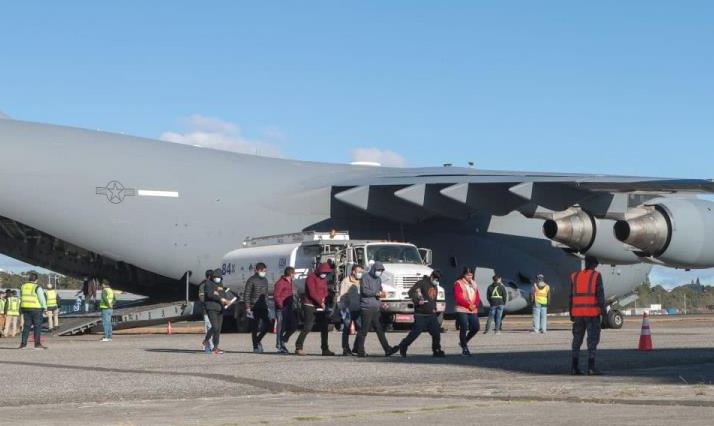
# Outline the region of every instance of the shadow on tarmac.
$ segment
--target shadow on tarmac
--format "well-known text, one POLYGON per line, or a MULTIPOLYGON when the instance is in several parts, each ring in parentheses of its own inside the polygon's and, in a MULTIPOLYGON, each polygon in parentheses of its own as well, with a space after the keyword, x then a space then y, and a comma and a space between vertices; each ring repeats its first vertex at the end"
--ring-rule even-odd
MULTIPOLYGON (((629 349, 603 349, 597 351, 597 366, 606 377, 637 378, 664 383, 699 384, 714 384, 714 349, 702 348, 678 348, 676 349, 658 349, 652 352, 640 352, 629 349)), ((457 353, 447 353, 446 358, 435 358, 427 354, 408 355, 404 359, 397 354, 389 358, 377 355, 363 358, 335 356, 325 359, 334 361, 380 363, 395 363, 473 367, 490 369, 522 374, 547 375, 569 375, 571 362, 571 352, 567 350, 552 350, 528 352, 500 352, 478 353, 478 346, 472 346, 473 356, 465 357, 457 353)), ((202 351, 165 348, 144 349, 148 352, 194 355, 205 355, 202 351)), ((289 356, 266 352, 255 356, 269 356, 286 359, 324 358, 317 353, 298 358, 293 355, 289 356)), ((583 349, 580 356, 581 370, 587 367, 587 350, 583 349)), ((225 351, 225 356, 232 354, 254 354, 246 351, 225 351)))

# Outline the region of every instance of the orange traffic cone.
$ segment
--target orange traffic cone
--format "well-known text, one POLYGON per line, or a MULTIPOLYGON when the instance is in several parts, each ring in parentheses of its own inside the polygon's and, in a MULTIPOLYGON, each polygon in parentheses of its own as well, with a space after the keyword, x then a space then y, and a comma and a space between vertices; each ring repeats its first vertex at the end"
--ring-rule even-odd
POLYGON ((171 322, 169 321, 167 325, 167 335, 171 335, 173 334, 173 330, 171 322))
POLYGON ((653 347, 650 329, 648 315, 646 312, 643 315, 643 320, 640 339, 639 344, 638 351, 652 351, 653 347))
POLYGON ((355 321, 351 321, 350 324, 350 335, 355 335, 356 333, 355 321))

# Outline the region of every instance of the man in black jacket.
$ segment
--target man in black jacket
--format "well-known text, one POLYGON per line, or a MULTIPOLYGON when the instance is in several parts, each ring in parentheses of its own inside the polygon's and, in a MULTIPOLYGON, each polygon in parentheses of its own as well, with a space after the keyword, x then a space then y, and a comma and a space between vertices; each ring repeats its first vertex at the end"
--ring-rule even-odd
POLYGON ((224 307, 228 302, 225 296, 224 288, 222 286, 222 273, 221 269, 216 269, 213 273, 213 277, 211 281, 206 282, 204 290, 204 304, 211 326, 207 333, 203 343, 204 348, 209 347, 209 338, 213 340, 213 353, 218 355, 225 353, 219 347, 219 343, 223 320, 224 307))
POLYGON ((440 341, 440 326, 438 321, 437 308, 438 287, 440 276, 440 271, 433 271, 430 277, 425 276, 412 287, 409 291, 409 295, 414 303, 414 322, 411 331, 399 345, 399 350, 402 357, 406 357, 407 351, 410 344, 414 342, 423 331, 427 330, 432 338, 432 348, 434 357, 444 357, 445 354, 441 348, 440 341))
POLYGON ((261 342, 269 329, 270 323, 267 304, 268 294, 267 266, 263 262, 255 264, 255 272, 246 282, 243 298, 246 305, 246 315, 249 317, 253 348, 254 353, 263 353, 263 347, 261 342))
POLYGON ((502 329, 502 320, 505 307, 508 301, 508 294, 505 286, 503 285, 501 276, 497 274, 493 276, 493 282, 487 289, 487 299, 489 303, 489 314, 484 333, 487 334, 490 329, 491 323, 493 320, 495 323, 494 334, 500 334, 502 329))

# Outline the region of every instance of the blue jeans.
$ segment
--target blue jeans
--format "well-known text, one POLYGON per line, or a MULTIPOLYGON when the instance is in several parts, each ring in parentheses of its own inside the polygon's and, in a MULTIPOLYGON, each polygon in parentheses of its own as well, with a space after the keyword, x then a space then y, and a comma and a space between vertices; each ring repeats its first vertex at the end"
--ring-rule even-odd
POLYGON ((489 314, 485 330, 486 333, 490 330, 491 322, 495 320, 495 331, 500 331, 502 328, 502 318, 504 310, 504 306, 502 305, 500 306, 491 306, 489 310, 489 314))
POLYGON ((543 306, 536 303, 533 307, 533 331, 536 333, 540 332, 545 333, 547 330, 547 306, 543 306))
POLYGON ((479 318, 478 318, 477 314, 465 313, 457 312, 457 321, 459 324, 459 339, 461 347, 465 348, 470 340, 476 335, 480 328, 479 318))
POLYGON ((104 337, 108 339, 112 339, 112 319, 113 309, 103 309, 101 312, 102 324, 104 332, 104 337))
POLYGON ((21 338, 21 344, 23 347, 27 345, 31 328, 33 328, 34 344, 37 346, 41 345, 41 333, 43 321, 43 311, 40 309, 23 309, 22 312, 24 323, 21 338))
POLYGON ((342 349, 350 349, 349 343, 350 327, 352 321, 355 320, 355 326, 357 330, 361 329, 361 311, 346 311, 342 316, 343 323, 342 336, 342 349))

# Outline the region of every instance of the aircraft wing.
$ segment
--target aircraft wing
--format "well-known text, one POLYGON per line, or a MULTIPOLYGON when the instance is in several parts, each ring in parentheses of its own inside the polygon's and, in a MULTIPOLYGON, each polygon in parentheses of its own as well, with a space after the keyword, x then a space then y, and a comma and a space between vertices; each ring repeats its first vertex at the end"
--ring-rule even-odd
POLYGON ((575 205, 583 207, 597 217, 619 217, 630 207, 641 204, 647 200, 669 194, 697 194, 714 193, 714 181, 703 179, 680 179, 598 175, 491 172, 457 168, 430 168, 426 169, 389 169, 379 176, 356 176, 333 186, 333 194, 336 199, 353 207, 375 215, 413 222, 436 216, 465 219, 476 213, 504 215, 514 211, 519 211, 529 217, 546 217, 575 205))

